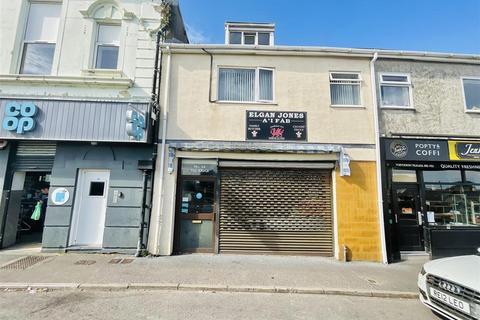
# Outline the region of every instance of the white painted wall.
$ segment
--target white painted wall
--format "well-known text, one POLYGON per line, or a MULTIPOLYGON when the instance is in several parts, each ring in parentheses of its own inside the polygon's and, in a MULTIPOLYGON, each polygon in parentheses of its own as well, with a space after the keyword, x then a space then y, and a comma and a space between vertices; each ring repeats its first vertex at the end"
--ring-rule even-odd
POLYGON ((13 1, 0 1, 0 62, 0 97, 42 97, 127 100, 132 101, 148 101, 151 93, 155 46, 156 29, 160 24, 160 13, 154 10, 161 0, 140 0, 136 1, 120 0, 65 0, 61 1, 51 0, 46 1, 62 3, 61 15, 52 70, 50 76, 40 76, 18 75, 22 51, 22 43, 26 25, 30 0, 15 0, 13 1), (121 25, 120 53, 118 71, 112 72, 100 72, 93 70, 93 56, 97 20, 88 16, 97 5, 116 4, 121 14, 121 19, 117 20, 121 25))

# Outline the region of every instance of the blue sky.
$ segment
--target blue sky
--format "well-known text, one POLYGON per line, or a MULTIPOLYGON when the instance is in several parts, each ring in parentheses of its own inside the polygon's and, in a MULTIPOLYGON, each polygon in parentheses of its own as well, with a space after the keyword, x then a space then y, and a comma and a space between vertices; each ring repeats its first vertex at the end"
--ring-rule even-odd
POLYGON ((430 51, 480 54, 480 0, 268 0, 180 0, 180 5, 191 43, 224 43, 224 21, 276 22, 276 45, 322 46, 430 51))

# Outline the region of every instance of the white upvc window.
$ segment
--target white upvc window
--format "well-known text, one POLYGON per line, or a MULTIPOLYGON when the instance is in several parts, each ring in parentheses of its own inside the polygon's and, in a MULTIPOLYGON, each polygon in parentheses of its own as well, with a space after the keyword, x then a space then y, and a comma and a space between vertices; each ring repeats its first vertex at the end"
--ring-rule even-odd
POLYGON ((120 36, 121 26, 117 25, 98 24, 97 36, 96 40, 95 53, 95 69, 117 69, 119 53, 120 36))
POLYGON ((358 107, 362 106, 361 91, 361 85, 362 79, 360 73, 356 72, 330 72, 330 84, 331 106, 348 107, 358 107))
POLYGON ((480 77, 463 77, 462 80, 464 100, 465 110, 467 112, 480 112, 480 77))
POLYGON ((274 102, 274 70, 271 68, 256 67, 258 68, 220 67, 218 75, 218 101, 223 102, 247 102, 270 103, 274 102))
POLYGON ((386 108, 390 108, 413 109, 412 88, 411 80, 409 74, 395 73, 382 73, 379 75, 380 79, 380 97, 381 107, 386 108))
POLYGON ((22 48, 21 63, 19 73, 26 74, 47 75, 51 74, 52 67, 58 33, 61 8, 61 4, 57 3, 37 3, 33 2, 30 5, 24 39, 22 48))
POLYGON ((229 36, 229 44, 253 45, 272 45, 272 39, 271 32, 251 31, 230 31, 229 36))

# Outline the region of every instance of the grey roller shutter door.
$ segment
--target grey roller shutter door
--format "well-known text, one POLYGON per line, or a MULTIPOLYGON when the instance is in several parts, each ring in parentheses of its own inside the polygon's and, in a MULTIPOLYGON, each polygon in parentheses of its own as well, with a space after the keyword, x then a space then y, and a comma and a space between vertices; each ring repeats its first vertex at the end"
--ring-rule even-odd
POLYGON ((296 254, 333 256, 333 245, 331 171, 327 170, 299 169, 291 169, 221 168, 219 239, 219 251, 225 253, 249 252, 275 254, 296 254))
POLYGON ((19 141, 17 145, 16 158, 15 156, 14 167, 15 171, 51 171, 53 167, 54 160, 56 151, 56 143, 49 143, 30 141, 19 141))

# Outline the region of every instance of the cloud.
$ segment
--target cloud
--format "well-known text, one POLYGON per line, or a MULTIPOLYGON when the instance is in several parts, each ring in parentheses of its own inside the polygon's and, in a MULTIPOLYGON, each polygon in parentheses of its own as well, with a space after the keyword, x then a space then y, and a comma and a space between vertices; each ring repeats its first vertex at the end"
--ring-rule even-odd
POLYGON ((200 30, 188 24, 185 24, 186 29, 187 33, 190 43, 195 44, 202 44, 209 43, 209 37, 208 37, 200 30))

